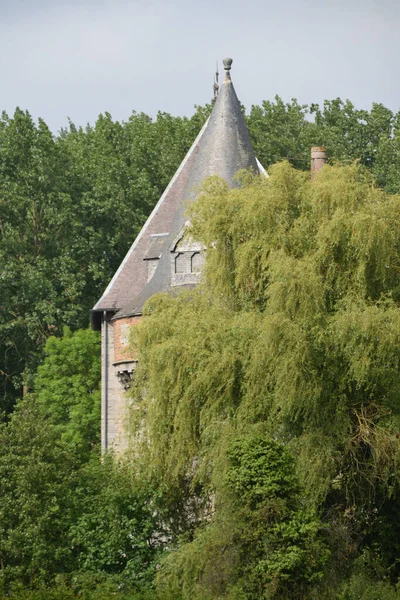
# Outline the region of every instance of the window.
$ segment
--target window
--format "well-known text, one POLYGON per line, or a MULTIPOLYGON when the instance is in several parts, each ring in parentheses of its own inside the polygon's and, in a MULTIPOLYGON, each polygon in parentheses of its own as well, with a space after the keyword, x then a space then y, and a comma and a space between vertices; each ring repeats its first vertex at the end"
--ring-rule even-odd
POLYGON ((184 273, 188 272, 188 266, 186 258, 185 253, 181 253, 176 256, 175 261, 175 273, 184 273))
POLYGON ((191 272, 193 273, 197 273, 201 271, 202 266, 203 262, 203 258, 199 252, 197 252, 192 255, 191 262, 191 272))

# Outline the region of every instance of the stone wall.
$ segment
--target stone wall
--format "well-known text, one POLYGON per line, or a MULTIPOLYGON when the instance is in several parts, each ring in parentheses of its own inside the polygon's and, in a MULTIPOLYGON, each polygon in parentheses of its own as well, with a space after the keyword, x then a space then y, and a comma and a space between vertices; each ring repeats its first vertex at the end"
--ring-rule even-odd
POLYGON ((108 320, 102 326, 102 421, 101 425, 102 449, 114 449, 118 454, 127 449, 129 440, 127 434, 129 411, 127 410, 129 399, 126 393, 129 388, 129 382, 137 361, 135 354, 129 351, 129 332, 131 327, 137 325, 143 317, 132 317, 114 321, 108 320), (105 328, 107 328, 107 357, 104 356, 105 348, 105 328))

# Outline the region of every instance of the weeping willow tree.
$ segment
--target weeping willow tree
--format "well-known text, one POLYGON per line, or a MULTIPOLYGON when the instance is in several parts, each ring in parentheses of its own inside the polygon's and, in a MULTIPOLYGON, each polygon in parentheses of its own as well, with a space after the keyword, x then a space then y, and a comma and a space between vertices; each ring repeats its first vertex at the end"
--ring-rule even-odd
MULTIPOLYGON (((269 179, 240 174, 240 186, 232 190, 218 177, 205 181, 200 196, 190 208, 191 235, 207 247, 203 280, 196 290, 175 296, 156 295, 145 306, 146 317, 136 330, 133 342, 140 352, 135 388, 135 418, 141 463, 165 482, 166 488, 193 490, 193 497, 212 499, 210 513, 193 537, 166 561, 166 580, 172 581, 178 571, 191 573, 187 581, 200 582, 203 596, 190 587, 165 588, 165 597, 184 598, 308 598, 322 576, 322 564, 306 553, 315 571, 301 579, 298 563, 267 566, 272 551, 265 533, 280 524, 296 532, 297 546, 318 547, 318 556, 325 556, 317 532, 319 526, 332 558, 323 573, 326 581, 358 555, 368 556, 371 572, 381 568, 393 583, 399 576, 396 535, 400 530, 400 511, 398 506, 400 450, 400 197, 390 196, 374 186, 370 175, 358 165, 324 167, 314 179, 282 162, 271 169, 269 179), (242 440, 241 475, 258 459, 247 460, 248 446, 260 439, 279 446, 280 452, 294 456, 297 508, 276 508, 272 522, 260 516, 255 504, 241 518, 233 508, 238 490, 230 485, 235 443, 242 440), (249 575, 232 574, 215 590, 209 580, 213 551, 206 543, 208 560, 199 559, 206 532, 219 531, 225 514, 239 522, 241 531, 257 529, 262 550, 256 557, 258 580, 251 588, 249 575), (304 522, 312 523, 313 542, 306 536, 304 522), (304 509, 311 512, 299 519, 299 511, 304 509), (281 584, 293 580, 294 588, 281 584), (259 530, 260 522, 266 523, 262 534, 259 530), (194 561, 189 558, 197 547, 194 561)), ((238 531, 235 540, 226 543, 232 553, 230 565, 240 565, 248 551, 238 531)), ((251 478, 239 498, 260 487, 258 480, 251 478)), ((260 504, 267 507, 277 489, 260 504)), ((283 476, 278 486, 285 487, 283 476)))

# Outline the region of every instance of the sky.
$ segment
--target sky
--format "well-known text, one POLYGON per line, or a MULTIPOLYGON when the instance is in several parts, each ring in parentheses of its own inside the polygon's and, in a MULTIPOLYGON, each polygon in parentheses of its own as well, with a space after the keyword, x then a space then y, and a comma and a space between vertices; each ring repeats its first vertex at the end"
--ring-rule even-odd
POLYGON ((219 60, 219 70, 223 72, 221 60, 225 55, 233 58, 232 77, 239 99, 247 108, 280 95, 286 102, 294 98, 305 104, 336 98, 349 99, 359 108, 370 108, 373 102, 381 103, 397 112, 400 107, 400 81, 398 65, 400 54, 400 0, 44 0, 0 0, 0 109, 12 114, 16 106, 29 111, 35 119, 41 116, 55 133, 66 126, 69 118, 77 125, 94 123, 98 115, 107 111, 117 120, 127 120, 133 110, 155 116, 159 110, 182 116, 192 114, 196 105, 211 101, 215 63, 219 60))

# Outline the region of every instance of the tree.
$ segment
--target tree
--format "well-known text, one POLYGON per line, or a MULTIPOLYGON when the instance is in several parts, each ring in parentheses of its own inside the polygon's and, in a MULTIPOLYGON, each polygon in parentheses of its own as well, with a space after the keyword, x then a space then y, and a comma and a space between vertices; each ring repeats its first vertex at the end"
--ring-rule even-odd
POLYGON ((373 170, 375 178, 378 184, 386 189, 389 193, 396 194, 400 193, 400 177, 398 165, 399 165, 400 141, 400 111, 394 118, 393 129, 389 137, 381 136, 376 152, 373 170))
POLYGON ((40 411, 44 418, 49 420, 62 438, 87 453, 100 442, 100 414, 101 410, 100 375, 100 343, 99 334, 89 329, 85 330, 79 330, 73 333, 66 327, 62 338, 49 337, 44 348, 44 361, 39 367, 34 382, 35 397, 40 411))
POLYGON ((61 335, 65 324, 73 330, 87 326, 89 310, 100 296, 160 195, 190 146, 205 117, 201 109, 190 119, 161 114, 154 120, 143 114, 133 114, 127 123, 114 122, 109 114, 100 115, 94 127, 77 128, 72 124, 56 138, 41 119, 36 125, 28 112, 17 109, 12 118, 3 113, 0 123, 0 257, 1 261, 0 290, 2 301, 0 308, 0 383, 2 391, 1 413, 9 415, 17 397, 21 396, 22 384, 31 387, 34 373, 42 358, 42 348, 50 335, 61 335))
POLYGON ((385 187, 389 193, 397 193, 399 182, 398 160, 396 162, 396 140, 399 116, 394 114, 381 104, 373 103, 370 111, 357 109, 349 100, 344 101, 339 98, 332 100, 325 100, 322 107, 317 104, 301 105, 294 99, 286 103, 277 95, 274 102, 265 101, 259 106, 252 106, 247 120, 253 144, 257 155, 262 164, 267 167, 280 160, 286 159, 298 169, 309 169, 310 161, 310 148, 314 145, 326 145, 329 160, 348 163, 356 159, 373 172, 379 186, 385 187))
POLYGON ((227 453, 228 463, 225 475, 217 484, 215 503, 215 516, 210 523, 198 528, 193 541, 183 543, 176 551, 169 554, 163 562, 157 576, 160 598, 191 599, 207 600, 214 598, 283 598, 302 599, 322 577, 329 554, 321 534, 321 527, 317 516, 301 505, 300 490, 294 471, 294 461, 282 445, 254 432, 235 439, 229 444, 227 453))
MULTIPOLYGON (((216 491, 226 457, 226 445, 232 431, 239 436, 255 427, 275 441, 281 442, 296 458, 296 472, 303 487, 303 501, 317 509, 329 533, 335 579, 339 581, 374 528, 377 518, 386 521, 384 504, 391 499, 398 504, 400 443, 399 424, 400 289, 398 276, 400 261, 398 241, 400 237, 399 199, 376 188, 368 171, 359 165, 324 167, 314 179, 282 162, 270 170, 270 180, 243 175, 240 189, 230 190, 224 181, 211 177, 190 212, 191 234, 208 248, 203 285, 176 298, 160 295, 148 300, 145 318, 133 335, 141 356, 136 374, 135 415, 144 437, 143 455, 148 466, 169 482, 189 474, 193 485, 202 486, 206 497, 216 491)), ((381 545, 380 565, 391 562, 388 549, 381 545)), ((391 565, 392 582, 398 579, 398 570, 391 565)))
POLYGON ((111 456, 101 462, 98 454, 92 453, 91 460, 83 460, 80 452, 70 443, 60 438, 57 428, 48 420, 44 419, 33 398, 19 402, 8 423, 0 425, 0 594, 13 597, 13 588, 17 599, 19 586, 29 589, 48 587, 57 596, 57 585, 71 594, 105 585, 109 595, 120 591, 145 589, 151 585, 160 544, 153 541, 154 531, 160 531, 153 491, 150 485, 138 481, 124 465, 114 462, 111 456))
POLYGON ((57 262, 57 246, 67 233, 64 222, 58 217, 63 205, 68 217, 70 207, 59 182, 62 177, 58 149, 51 133, 42 120, 36 127, 29 114, 17 109, 13 119, 3 114, 0 130, 0 255, 2 266, 1 278, 0 343, 2 354, 0 366, 5 400, 2 409, 8 412, 15 398, 15 388, 21 385, 21 375, 36 346, 42 345, 57 321, 59 300, 67 305, 73 294, 73 284, 68 295, 62 294, 60 283, 65 275, 57 262), (54 280, 55 272, 59 276, 54 280))
POLYGON ((338 98, 330 101, 324 100, 323 110, 317 105, 311 106, 311 111, 315 116, 315 123, 319 142, 325 144, 330 157, 349 162, 356 159, 369 168, 373 168, 377 151, 381 141, 390 139, 393 130, 394 116, 392 112, 381 104, 373 103, 370 111, 357 109, 349 100, 343 101, 338 98))
MULTIPOLYGON (((31 387, 34 374, 42 359, 43 346, 50 335, 61 335, 65 324, 73 330, 88 326, 88 312, 103 291, 155 203, 161 195, 210 112, 210 106, 198 107, 191 118, 179 118, 160 112, 155 120, 144 114, 133 113, 127 122, 115 122, 108 113, 101 115, 93 126, 78 128, 72 123, 57 136, 53 136, 42 119, 36 125, 28 112, 17 109, 11 118, 4 112, 0 120, 0 257, 2 264, 0 279, 1 304, 0 309, 0 382, 2 399, 0 411, 5 417, 11 412, 16 399, 21 396, 22 386, 31 387)), ((372 171, 379 185, 395 194, 400 188, 398 161, 398 115, 375 103, 370 111, 357 110, 350 102, 338 99, 324 102, 324 107, 299 105, 295 99, 286 104, 277 96, 274 102, 268 101, 252 108, 247 120, 256 154, 266 168, 284 157, 301 170, 309 165, 311 144, 326 144, 330 160, 348 161, 357 158, 372 171)))
POLYGON ((296 168, 303 169, 308 168, 310 161, 310 148, 317 143, 314 124, 306 117, 311 113, 308 105, 299 105, 295 99, 288 103, 284 103, 280 97, 276 96, 274 101, 264 101, 258 106, 253 105, 247 118, 247 122, 254 149, 257 157, 265 168, 283 159, 289 160, 296 168))

